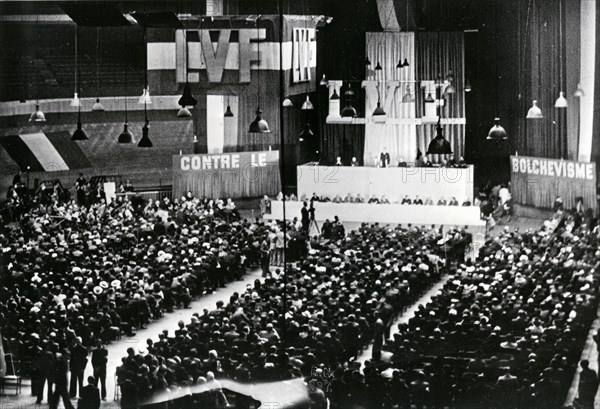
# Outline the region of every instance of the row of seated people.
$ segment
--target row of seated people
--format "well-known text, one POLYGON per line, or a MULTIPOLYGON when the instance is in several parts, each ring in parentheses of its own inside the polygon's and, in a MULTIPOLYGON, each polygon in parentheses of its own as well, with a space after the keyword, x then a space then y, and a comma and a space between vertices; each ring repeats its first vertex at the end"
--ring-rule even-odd
MULTIPOLYGON (((424 200, 417 195, 412 200, 407 194, 400 200, 391 200, 385 195, 378 197, 373 195, 369 198, 364 197, 360 194, 354 196, 349 193, 343 198, 339 194, 331 198, 327 196, 319 196, 314 192, 309 199, 305 194, 300 197, 299 201, 344 203, 358 203, 381 204, 425 205, 450 206, 470 206, 474 204, 467 198, 460 203, 454 196, 447 200, 442 196, 435 202, 430 196, 424 200)), ((286 201, 298 201, 296 194, 285 195, 286 201)), ((280 192, 276 198, 279 201, 283 200, 283 193, 280 192)))
MULTIPOLYGON (((427 305, 421 305, 412 319, 398 326, 398 333, 383 347, 393 353, 389 362, 371 361, 365 371, 365 379, 371 379, 375 389, 387 381, 394 385, 393 393, 407 405, 434 407, 441 405, 464 408, 496 407, 509 408, 561 408, 579 361, 591 323, 596 316, 599 275, 598 231, 591 231, 585 226, 571 231, 564 226, 550 230, 545 226, 540 231, 512 232, 505 230, 503 234, 488 241, 480 251, 480 259, 474 264, 462 265, 427 305)), ((333 401, 341 403, 332 407, 347 407, 348 400, 340 392, 336 392, 333 401)), ((589 402, 581 402, 584 407, 593 407, 594 388, 589 402)))
MULTIPOLYGON (((449 156, 448 160, 444 159, 439 163, 434 163, 429 159, 428 155, 420 155, 413 163, 409 164, 401 157, 396 165, 391 163, 390 156, 385 150, 380 155, 373 158, 374 167, 383 168, 387 168, 395 166, 400 167, 437 167, 460 168, 465 168, 468 166, 463 157, 456 160, 453 154, 449 156)), ((334 166, 348 166, 355 167, 362 166, 356 157, 352 157, 349 163, 345 163, 339 155, 333 163, 334 166)))
MULTIPOLYGON (((148 354, 133 352, 123 359, 123 365, 117 375, 122 394, 122 406, 126 408, 148 401, 158 405, 166 389, 193 388, 215 378, 231 380, 242 383, 258 383, 328 374, 349 360, 354 360, 376 335, 388 331, 394 316, 412 303, 440 277, 443 269, 442 250, 437 243, 441 237, 438 231, 418 228, 395 228, 364 224, 360 228, 349 233, 342 240, 328 241, 325 245, 313 240, 307 256, 287 268, 285 275, 278 270, 267 274, 264 282, 256 281, 243 291, 232 294, 227 303, 218 301, 215 310, 196 313, 189 323, 180 323, 180 329, 173 334, 166 331, 156 340, 148 340, 148 354)), ((193 395, 190 399, 198 405, 209 400, 229 403, 229 407, 246 408, 255 403, 247 397, 215 391, 206 394, 193 395)), ((314 378, 309 391, 315 408, 326 408, 326 389, 314 378)), ((281 400, 283 407, 309 407, 290 405, 281 400)), ((182 406, 176 402, 169 402, 169 406, 182 406)), ((289 384, 281 383, 279 387, 284 388, 289 384)))
MULTIPOLYGON (((67 349, 80 337, 84 348, 90 348, 100 341, 104 343, 114 340, 122 332, 130 334, 166 312, 189 306, 193 297, 209 293, 231 281, 240 279, 247 269, 259 265, 262 253, 261 246, 268 246, 268 236, 273 226, 241 220, 231 223, 218 216, 208 214, 200 199, 188 196, 174 201, 164 200, 151 206, 135 206, 130 200, 119 198, 108 205, 103 201, 90 206, 80 206, 73 200, 44 205, 33 198, 28 209, 20 217, 18 225, 0 219, 0 282, 0 325, 5 344, 19 361, 33 363, 25 367, 36 377, 44 377, 37 358, 47 352, 67 349)), ((37 389, 38 401, 43 400, 37 389)))

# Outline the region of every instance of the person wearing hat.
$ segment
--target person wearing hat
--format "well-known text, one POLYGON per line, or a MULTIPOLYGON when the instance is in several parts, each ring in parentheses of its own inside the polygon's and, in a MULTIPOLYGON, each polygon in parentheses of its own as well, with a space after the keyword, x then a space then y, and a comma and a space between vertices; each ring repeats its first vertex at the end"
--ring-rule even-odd
POLYGON ((89 376, 87 379, 89 383, 81 389, 80 398, 78 402, 77 409, 99 409, 101 404, 100 391, 96 386, 97 382, 93 376, 89 376))

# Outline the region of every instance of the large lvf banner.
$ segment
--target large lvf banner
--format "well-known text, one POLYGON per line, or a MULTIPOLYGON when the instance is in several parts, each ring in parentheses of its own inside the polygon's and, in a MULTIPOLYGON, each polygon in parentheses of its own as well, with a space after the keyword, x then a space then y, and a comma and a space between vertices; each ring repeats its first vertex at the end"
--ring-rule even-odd
POLYGON ((595 209, 597 205, 596 194, 596 164, 592 162, 580 162, 564 160, 533 157, 510 156, 511 167, 512 195, 517 203, 539 207, 548 208, 552 207, 557 197, 561 197, 566 208, 575 207, 578 196, 584 200, 584 207, 595 209))
POLYGON ((176 83, 200 83, 205 77, 208 83, 223 83, 225 71, 235 71, 238 75, 229 78, 235 78, 235 82, 242 84, 251 82, 251 70, 279 71, 281 65, 284 71, 292 70, 291 83, 314 81, 314 72, 317 57, 316 26, 319 16, 285 16, 283 34, 281 41, 283 58, 280 62, 279 16, 262 16, 258 19, 254 16, 253 21, 231 19, 227 21, 206 19, 184 29, 176 30, 173 38, 172 31, 154 30, 147 44, 148 70, 173 70, 176 83))
POLYGON ((279 157, 279 151, 259 151, 255 152, 244 152, 213 154, 173 155, 173 189, 174 197, 180 197, 191 191, 196 197, 217 198, 259 197, 263 195, 276 195, 280 190, 279 157))

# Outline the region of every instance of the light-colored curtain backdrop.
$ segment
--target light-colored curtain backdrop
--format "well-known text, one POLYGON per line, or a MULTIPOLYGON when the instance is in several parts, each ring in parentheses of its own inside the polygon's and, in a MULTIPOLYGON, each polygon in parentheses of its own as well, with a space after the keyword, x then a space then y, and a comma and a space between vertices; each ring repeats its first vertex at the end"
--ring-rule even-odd
POLYGON ((391 166, 397 165, 400 160, 412 162, 416 156, 417 146, 417 131, 413 121, 409 124, 393 124, 394 119, 414 119, 416 115, 415 102, 403 102, 407 94, 415 95, 415 35, 411 32, 375 32, 366 34, 366 52, 372 64, 367 73, 367 79, 364 84, 365 88, 365 114, 367 121, 365 127, 364 165, 369 166, 375 166, 384 147, 390 152, 391 166), (378 101, 378 88, 381 104, 387 114, 388 120, 384 123, 375 123, 371 120, 378 101), (397 68, 397 64, 405 59, 410 63, 409 67, 397 68), (389 92, 395 93, 389 105, 385 103, 389 92), (378 62, 383 70, 374 70, 378 62), (395 86, 388 87, 391 83, 395 86))
MULTIPOLYGON (((442 118, 464 119, 465 115, 464 80, 464 32, 420 32, 416 34, 415 45, 417 62, 416 67, 416 74, 419 81, 436 79, 439 74, 444 81, 449 72, 452 71, 454 78, 453 84, 457 92, 445 98, 445 104, 442 109, 442 118)), ((443 125, 444 137, 449 141, 456 158, 464 155, 465 147, 465 124, 460 124, 443 125)), ((418 147, 424 155, 429 144, 436 135, 436 124, 426 124, 417 128, 417 139, 418 147)), ((421 92, 417 92, 417 117, 421 117, 424 107, 423 101, 425 97, 421 92)))

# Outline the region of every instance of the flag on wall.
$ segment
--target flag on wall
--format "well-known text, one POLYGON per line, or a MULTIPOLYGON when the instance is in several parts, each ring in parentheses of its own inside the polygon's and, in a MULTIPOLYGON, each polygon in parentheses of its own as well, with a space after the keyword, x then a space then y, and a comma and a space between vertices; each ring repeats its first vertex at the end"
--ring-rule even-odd
POLYGON ((43 171, 50 172, 91 167, 91 164, 76 142, 72 141, 68 132, 64 131, 62 132, 46 133, 41 132, 15 135, 9 135, 0 137, 0 144, 15 162, 22 171, 43 171))

